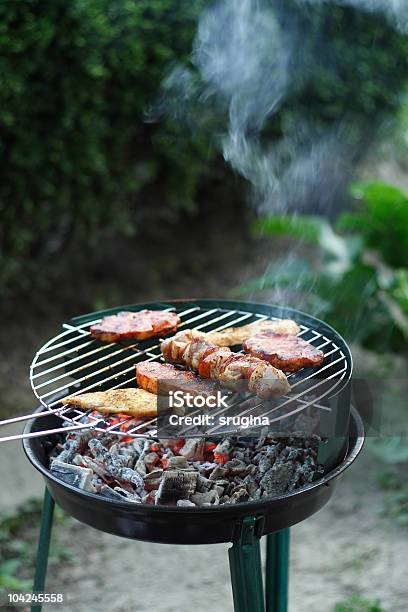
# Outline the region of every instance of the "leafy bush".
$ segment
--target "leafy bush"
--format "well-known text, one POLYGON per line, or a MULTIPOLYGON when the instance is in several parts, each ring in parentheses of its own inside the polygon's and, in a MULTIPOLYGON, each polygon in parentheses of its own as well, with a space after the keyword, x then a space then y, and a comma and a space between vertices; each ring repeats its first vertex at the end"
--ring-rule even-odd
POLYGON ((17 2, 6 0, 0 4, 0 206, 2 219, 0 239, 1 253, 1 282, 30 280, 28 267, 41 253, 54 252, 75 232, 90 238, 97 227, 109 225, 130 232, 135 224, 135 214, 142 201, 146 209, 150 208, 149 187, 155 185, 155 202, 163 209, 168 206, 176 208, 191 206, 198 177, 204 174, 209 157, 208 148, 199 141, 183 138, 181 128, 168 120, 159 126, 144 122, 146 109, 154 100, 168 63, 188 57, 201 2, 168 3, 164 0, 117 1, 113 0, 24 0, 17 2))
POLYGON ((315 246, 320 257, 317 263, 313 257, 285 259, 272 263, 263 277, 255 280, 238 289, 238 294, 268 289, 276 290, 291 289, 302 294, 306 308, 321 315, 347 336, 377 350, 389 348, 405 351, 408 334, 408 264, 405 247, 408 242, 408 224, 403 222, 408 214, 408 199, 398 189, 379 183, 353 186, 353 193, 363 199, 356 211, 342 215, 337 223, 341 233, 326 220, 319 217, 302 216, 296 217, 274 216, 261 219, 254 224, 254 232, 264 236, 288 236, 315 246), (346 227, 353 233, 343 233, 346 227))
MULTIPOLYGON (((160 124, 145 123, 145 111, 154 100, 169 65, 189 58, 197 17, 205 1, 113 0, 6 0, 0 4, 0 210, 0 283, 29 286, 33 278, 31 271, 40 256, 59 252, 72 235, 92 240, 98 227, 134 233, 140 214, 149 215, 153 208, 168 219, 174 217, 174 211, 193 207, 198 181, 213 169, 214 153, 203 130, 186 137, 186 125, 163 118, 160 124)), ((295 0, 278 0, 273 7, 284 31, 290 27, 296 44, 291 66, 292 88, 271 129, 278 134, 296 130, 303 120, 313 118, 313 127, 341 121, 358 128, 360 134, 380 116, 394 111, 400 103, 400 92, 408 65, 407 39, 391 27, 381 15, 369 14, 346 7, 308 6, 295 0)))

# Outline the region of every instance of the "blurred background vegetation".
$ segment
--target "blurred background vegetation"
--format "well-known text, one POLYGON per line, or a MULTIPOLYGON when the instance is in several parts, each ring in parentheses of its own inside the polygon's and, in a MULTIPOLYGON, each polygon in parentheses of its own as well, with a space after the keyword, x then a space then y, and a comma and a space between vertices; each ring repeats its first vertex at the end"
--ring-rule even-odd
MULTIPOLYGON (((118 2, 114 0, 42 0, 4 1, 0 7, 0 189, 1 235, 0 280, 3 296, 35 287, 40 264, 52 267, 55 257, 66 250, 68 244, 101 246, 107 235, 130 237, 155 231, 155 225, 170 223, 176 228, 187 212, 198 214, 203 201, 203 192, 214 185, 214 176, 225 183, 236 181, 214 147, 212 128, 222 129, 223 117, 211 117, 201 129, 192 132, 187 124, 164 115, 159 122, 146 122, 149 106, 156 104, 160 85, 170 66, 177 62, 188 63, 198 16, 205 2, 150 0, 118 2)), ((268 137, 275 138, 312 120, 313 129, 341 123, 347 135, 347 154, 352 167, 364 154, 386 119, 395 116, 402 104, 408 64, 408 40, 381 16, 333 6, 304 6, 296 0, 278 0, 273 7, 282 28, 289 27, 302 43, 296 46, 292 64, 291 88, 283 105, 267 127, 268 137)), ((346 185, 336 186, 339 202, 345 204, 346 185)), ((222 207, 234 206, 227 189, 222 207)))

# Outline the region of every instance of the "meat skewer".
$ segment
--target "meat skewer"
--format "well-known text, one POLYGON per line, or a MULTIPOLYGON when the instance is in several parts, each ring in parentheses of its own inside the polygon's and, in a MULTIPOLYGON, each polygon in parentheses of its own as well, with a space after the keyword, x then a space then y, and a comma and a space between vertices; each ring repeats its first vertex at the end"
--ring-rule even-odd
POLYGON ((210 332, 206 334, 207 341, 213 344, 224 347, 233 346, 242 344, 244 340, 258 333, 271 332, 296 336, 300 331, 300 327, 292 320, 289 319, 285 320, 265 320, 259 321, 240 327, 231 327, 220 331, 210 332))
POLYGON ((81 394, 67 397, 61 400, 62 404, 68 405, 82 409, 86 411, 91 409, 100 412, 113 414, 122 413, 139 419, 157 417, 157 396, 143 389, 135 388, 124 388, 122 389, 114 389, 102 392, 94 392, 81 394))
POLYGON ((176 331, 177 327, 180 323, 180 319, 176 313, 144 309, 138 312, 132 312, 122 311, 115 315, 108 316, 104 318, 97 324, 91 326, 90 331, 91 335, 103 342, 118 342, 122 340, 144 340, 155 337, 163 336, 176 331))
POLYGON ((161 348, 163 354, 167 362, 183 365, 199 373, 202 378, 209 378, 220 382, 229 388, 242 390, 243 382, 249 390, 263 399, 268 399, 282 395, 290 391, 290 386, 284 373, 266 362, 250 355, 235 354, 228 347, 220 347, 207 341, 207 335, 193 330, 186 330, 177 334, 172 338, 163 341, 161 348))
POLYGON ((324 357, 324 353, 313 345, 298 337, 285 334, 280 334, 272 332, 264 332, 250 337, 243 341, 243 347, 244 351, 256 357, 263 359, 275 367, 288 372, 294 372, 302 368, 315 367, 319 366, 323 361, 324 357))

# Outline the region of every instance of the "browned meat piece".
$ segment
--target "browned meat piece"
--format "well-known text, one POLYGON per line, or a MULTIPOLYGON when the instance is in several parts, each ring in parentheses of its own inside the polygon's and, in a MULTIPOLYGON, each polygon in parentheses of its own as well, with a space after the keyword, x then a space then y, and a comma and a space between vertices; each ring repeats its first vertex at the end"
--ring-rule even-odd
POLYGON ((242 383, 246 384, 248 389, 264 399, 269 399, 286 393, 291 389, 284 373, 271 365, 255 357, 234 353, 228 348, 220 348, 208 342, 202 333, 190 330, 177 333, 175 337, 164 341, 161 348, 165 359, 174 363, 178 363, 198 371, 202 377, 209 378, 222 382, 226 387, 242 390, 242 383))
POLYGON ((161 350, 164 357, 167 362, 176 364, 185 365, 183 355, 190 342, 194 339, 201 339, 205 338, 205 334, 195 330, 188 329, 177 333, 175 337, 164 340, 161 345, 161 350))
POLYGON ((157 416, 157 396, 142 389, 132 388, 124 388, 122 389, 114 389, 102 392, 86 393, 74 396, 67 397, 61 400, 62 404, 69 405, 85 410, 95 410, 99 412, 116 413, 121 413, 138 418, 151 418, 157 416))
POLYGON ((247 338, 256 334, 271 331, 282 334, 297 335, 300 329, 294 320, 263 320, 239 327, 232 327, 219 331, 206 333, 206 337, 207 341, 218 346, 233 346, 241 344, 247 338))
POLYGON ((188 392, 194 395, 202 395, 204 396, 215 395, 216 391, 216 385, 210 381, 201 380, 197 375, 190 371, 181 370, 168 363, 167 364, 151 361, 144 361, 136 364, 136 377, 138 386, 145 390, 156 394, 165 395, 170 391, 180 390, 186 393, 188 392))
POLYGON ((265 332, 250 337, 243 342, 243 346, 244 350, 254 356, 264 360, 276 367, 285 371, 292 372, 296 371, 302 368, 317 367, 323 362, 324 356, 323 352, 301 338, 291 335, 279 334, 272 332, 265 332))
POLYGON ((102 321, 90 328, 91 335, 104 342, 118 342, 126 339, 139 340, 139 341, 154 337, 163 336, 175 331, 180 321, 178 315, 172 312, 156 311, 144 309, 138 312, 128 312, 124 311, 117 314, 105 317, 102 321))

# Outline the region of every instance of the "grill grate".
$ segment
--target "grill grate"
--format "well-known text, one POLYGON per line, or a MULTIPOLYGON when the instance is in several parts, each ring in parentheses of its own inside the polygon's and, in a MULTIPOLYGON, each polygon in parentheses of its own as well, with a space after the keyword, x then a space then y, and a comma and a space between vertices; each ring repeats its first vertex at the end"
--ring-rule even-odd
MULTIPOLYGON (((57 414, 63 421, 61 429, 50 432, 36 432, 27 435, 32 436, 61 431, 90 428, 123 436, 157 436, 157 420, 152 418, 149 422, 137 423, 133 417, 119 420, 62 406, 60 399, 67 395, 75 395, 89 391, 112 389, 127 386, 136 386, 135 375, 135 364, 140 360, 161 361, 160 338, 139 343, 102 344, 90 336, 89 327, 102 319, 97 318, 79 324, 64 324, 62 332, 47 342, 36 354, 30 368, 30 380, 34 393, 45 409, 35 417, 57 414)), ((313 328, 300 324, 300 336, 325 352, 325 360, 319 368, 301 370, 288 376, 292 389, 291 393, 272 402, 238 399, 232 394, 229 407, 210 412, 214 417, 226 411, 233 416, 243 416, 249 413, 261 416, 268 416, 270 422, 277 422, 313 406, 320 410, 330 411, 331 409, 324 400, 336 393, 350 372, 349 363, 340 343, 313 328)), ((187 308, 181 304, 164 310, 175 310, 181 319, 178 329, 194 328, 203 331, 218 331, 228 327, 247 324, 254 321, 279 318, 241 309, 211 308, 192 304, 187 308)), ((24 415, 0 423, 4 424, 26 420, 34 415, 24 415)), ((209 432, 214 434, 225 433, 221 426, 216 426, 209 432)), ((2 439, 22 438, 21 434, 2 439)), ((183 433, 187 435, 192 428, 186 427, 183 433)))

